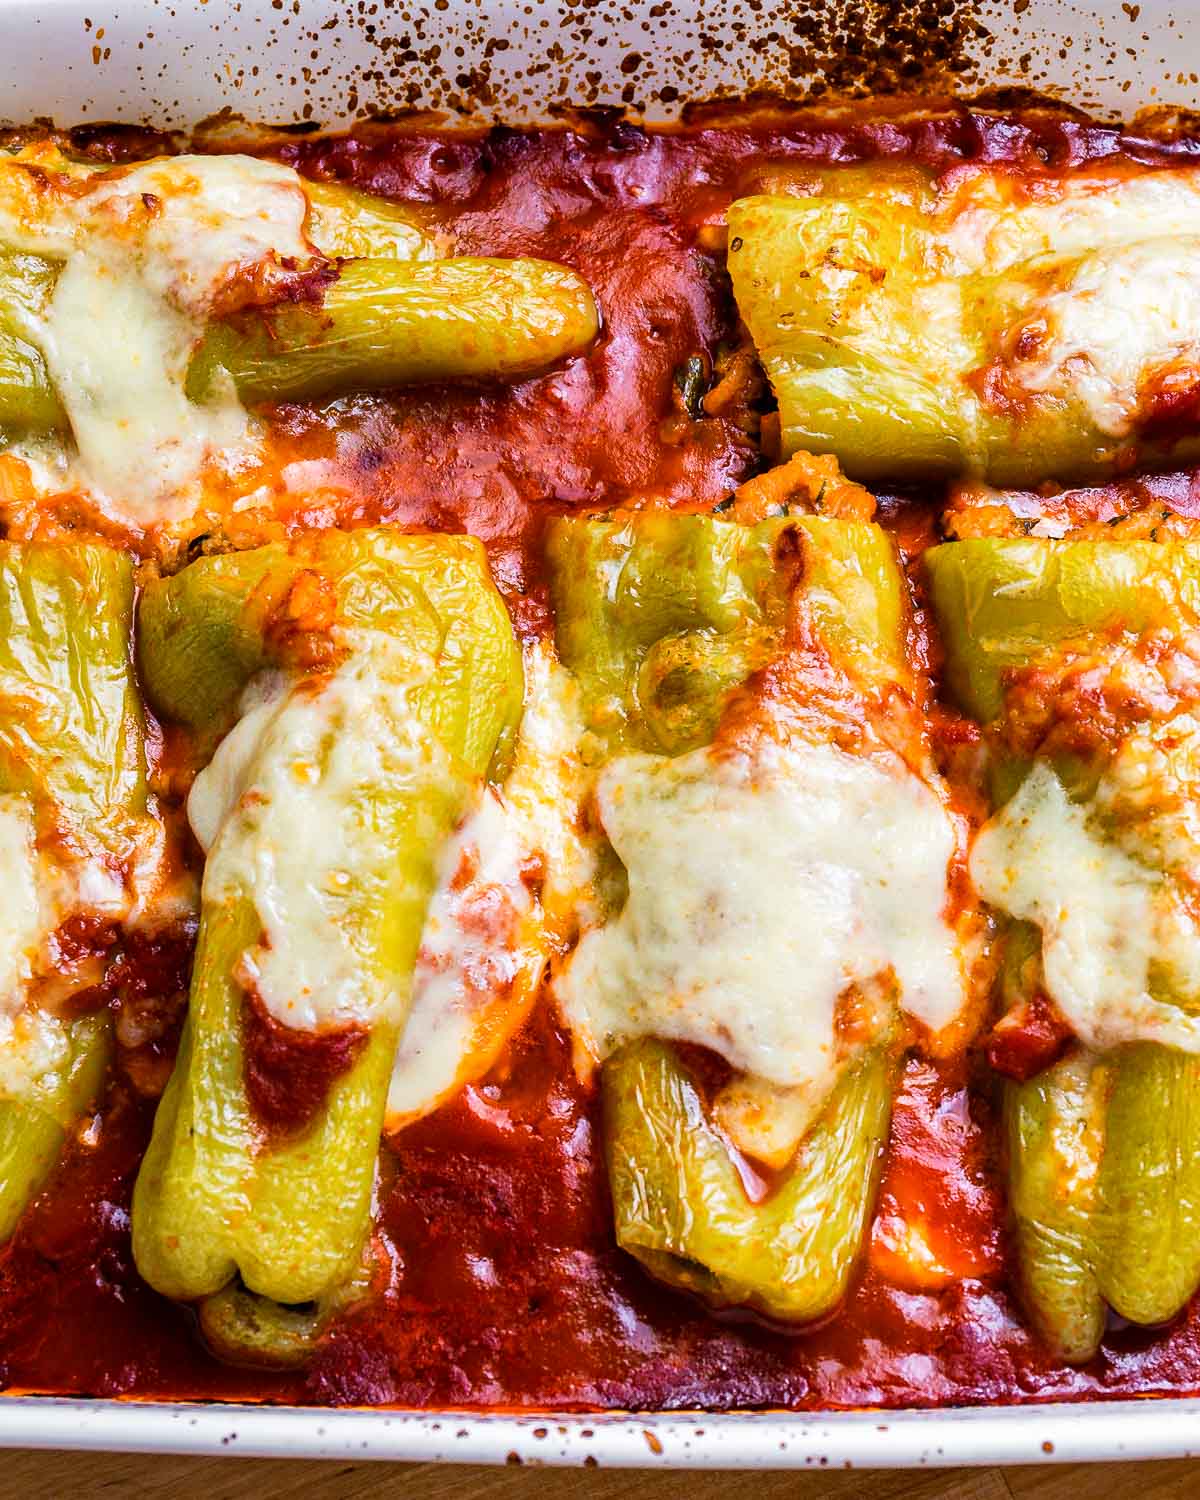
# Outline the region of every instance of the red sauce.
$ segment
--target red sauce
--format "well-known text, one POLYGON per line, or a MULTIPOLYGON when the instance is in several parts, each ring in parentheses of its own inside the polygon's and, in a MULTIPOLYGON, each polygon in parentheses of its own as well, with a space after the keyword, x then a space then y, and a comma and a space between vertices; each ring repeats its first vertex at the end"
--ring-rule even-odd
POLYGON ((118 1069, 138 1095, 157 1100, 170 1077, 186 1007, 197 924, 190 919, 158 932, 133 934, 125 940, 119 957, 106 976, 106 985, 112 997, 118 1069))
MULTIPOLYGON (((845 1307, 819 1328, 793 1335, 709 1314, 695 1301, 657 1286, 614 1246, 595 1093, 576 1082, 566 1041, 541 1009, 491 1076, 400 1136, 384 1159, 376 1249, 391 1275, 331 1328, 307 1373, 277 1377, 220 1366, 194 1337, 190 1313, 149 1291, 132 1266, 129 1199, 155 1106, 137 1093, 119 1061, 101 1113, 76 1131, 58 1171, 0 1256, 0 1375, 12 1390, 485 1407, 896 1406, 1200 1390, 1200 1314, 1193 1308, 1169 1331, 1114 1330, 1086 1369, 1054 1364, 1023 1326, 1008 1279, 990 1078, 975 1060, 908 1063, 896 1104, 873 1243, 845 1307), (930 1256, 919 1278, 895 1248, 917 1229, 930 1256)), ((605 321, 596 349, 546 376, 505 389, 424 391, 343 401, 325 410, 279 407, 288 457, 323 461, 288 521, 293 528, 376 522, 470 530, 486 542, 497 578, 523 631, 544 627, 548 609, 537 554, 548 514, 635 502, 708 509, 756 469, 757 452, 737 425, 718 416, 681 423, 672 392, 676 368, 735 336, 736 316, 719 256, 699 247, 696 235, 765 164, 909 158, 941 169, 979 160, 1031 172, 1098 161, 1160 162, 1197 155, 1200 143, 1186 138, 1167 146, 1074 120, 980 116, 958 109, 933 119, 797 119, 779 126, 653 134, 622 124, 597 134, 493 132, 473 139, 372 130, 338 140, 289 143, 280 154, 306 172, 438 206, 464 253, 545 255, 577 267, 595 287, 605 321)), ((940 494, 886 498, 880 516, 913 552, 928 542, 940 494)))
POLYGON ((988 1039, 986 1053, 989 1064, 998 1073, 1021 1082, 1026 1081, 1054 1063, 1068 1050, 1074 1039, 1072 1030, 1052 1002, 1042 992, 1036 992, 1031 999, 1000 1018, 988 1039))
POLYGON ((292 1133, 308 1125, 326 1100, 331 1085, 357 1060, 367 1039, 367 1029, 357 1024, 308 1032, 282 1023, 269 1013, 258 994, 250 990, 245 997, 242 1010, 243 1065, 247 1097, 256 1118, 269 1132, 292 1133))

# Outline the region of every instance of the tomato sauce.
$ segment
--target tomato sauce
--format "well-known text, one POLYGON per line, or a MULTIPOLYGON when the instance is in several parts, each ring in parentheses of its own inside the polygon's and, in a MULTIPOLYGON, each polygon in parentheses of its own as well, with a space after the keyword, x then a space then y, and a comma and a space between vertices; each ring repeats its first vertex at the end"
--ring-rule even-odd
MULTIPOLYGON (((119 1048, 104 1106, 75 1130, 60 1167, 0 1256, 0 1378, 10 1389, 111 1395, 479 1407, 884 1407, 1200 1390, 1200 1311, 1190 1310, 1168 1331, 1112 1327, 1099 1356, 1082 1370, 1054 1363, 1023 1325, 1011 1285, 991 1074, 980 1057, 908 1061, 898 1093, 876 1221, 861 1272, 845 1305, 821 1326, 789 1335, 746 1318, 713 1315, 689 1297, 655 1285, 613 1242, 597 1093, 576 1081, 567 1040, 543 1005, 488 1077, 398 1136, 381 1156, 371 1290, 335 1320, 306 1372, 274 1375, 225 1367, 204 1351, 190 1312, 149 1291, 132 1265, 130 1191, 152 1124, 155 1091, 119 1048)), ((553 513, 644 504, 708 510, 763 465, 758 445, 732 415, 680 410, 676 372, 694 357, 708 369, 739 335, 715 229, 728 202, 770 164, 910 158, 941 169, 978 160, 1032 173, 1099 161, 1157 163, 1196 155, 1200 141, 1157 142, 1048 113, 999 117, 957 109, 929 117, 816 116, 653 134, 625 123, 581 122, 575 129, 452 136, 373 127, 340 139, 291 141, 277 153, 305 173, 423 204, 452 228, 459 253, 544 256, 574 266, 595 288, 604 328, 592 352, 513 388, 431 389, 277 409, 280 464, 273 525, 283 531, 377 523, 471 531, 485 542, 498 583, 524 634, 547 628, 549 604, 539 562, 541 529, 553 513)), ((911 554, 934 538, 942 494, 885 496, 879 514, 911 554)), ((147 1043, 161 1050, 178 1022, 177 1008, 147 1043)))
POLYGON ((309 1032, 285 1025, 270 1014, 258 993, 250 988, 244 998, 242 1010, 242 1034, 246 1096, 258 1124, 273 1136, 299 1133, 310 1124, 327 1100, 331 1086, 356 1062, 369 1036, 365 1026, 350 1025, 309 1032))

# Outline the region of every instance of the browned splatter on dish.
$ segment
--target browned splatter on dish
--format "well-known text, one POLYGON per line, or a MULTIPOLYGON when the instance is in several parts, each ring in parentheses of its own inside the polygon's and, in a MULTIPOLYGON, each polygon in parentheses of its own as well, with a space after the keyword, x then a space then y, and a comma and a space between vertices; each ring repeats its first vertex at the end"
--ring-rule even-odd
POLYGON ((151 13, 161 18, 139 35, 105 24, 103 11, 85 19, 82 117, 96 112, 88 106, 89 74, 127 74, 130 109, 136 115, 151 99, 159 122, 193 126, 197 111, 167 87, 193 77, 217 86, 232 108, 257 121, 282 93, 290 99, 288 115, 303 127, 435 109, 462 118, 543 120, 570 106, 604 106, 660 116, 702 96, 725 99, 754 95, 805 101, 939 91, 972 96, 999 83, 1028 93, 1062 94, 1054 80, 1066 83, 1075 102, 1092 108, 1136 57, 1141 101, 1196 97, 1197 75, 1181 71, 1168 41, 1177 23, 1169 12, 1149 30, 1136 5, 1114 14, 1094 4, 1063 5, 1070 19, 1049 36, 1035 6, 963 0, 692 0, 527 0, 509 5, 480 0, 356 0, 318 22, 297 0, 237 0, 212 7, 212 36, 187 39, 178 23, 196 14, 168 0, 156 0, 151 13))

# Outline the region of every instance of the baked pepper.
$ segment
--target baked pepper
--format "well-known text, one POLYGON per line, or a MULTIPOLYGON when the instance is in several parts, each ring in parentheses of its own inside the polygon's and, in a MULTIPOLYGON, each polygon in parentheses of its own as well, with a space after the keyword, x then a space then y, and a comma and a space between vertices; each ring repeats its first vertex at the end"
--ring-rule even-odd
POLYGON ((110 934, 130 915, 137 898, 135 868, 148 880, 155 827, 148 813, 141 710, 129 661, 134 591, 130 558, 107 546, 0 544, 0 829, 13 887, 6 899, 5 1012, 0 1054, 0 1241, 8 1239, 23 1209, 56 1161, 68 1130, 96 1097, 107 1065, 110 1037, 108 1010, 72 1014, 72 997, 102 980, 110 934), (72 922, 76 939, 64 947, 57 936, 72 922))
MULTIPOLYGON (((712 742, 734 703, 755 692, 753 676, 778 662, 798 592, 819 642, 858 680, 886 692, 912 684, 903 649, 904 593, 891 542, 877 526, 808 517, 777 518, 748 527, 710 516, 638 514, 621 522, 554 522, 548 544, 559 653, 579 683, 595 764, 650 751, 656 764, 675 767, 712 742)), ((762 1077, 734 1077, 735 1096, 752 1101, 757 1138, 785 1141, 767 1196, 752 1196, 716 1114, 729 1088, 715 1096, 686 1053, 654 1033, 627 1040, 602 1062, 606 1149, 618 1243, 660 1280, 698 1293, 713 1306, 747 1306, 772 1319, 798 1324, 823 1316, 843 1297, 860 1253, 888 1129, 897 1046, 891 999, 811 1117, 795 1123, 796 1092, 762 1077)), ((612 855, 597 884, 612 913, 626 897, 612 855)))
POLYGON ((852 478, 916 481, 964 473, 1008 485, 1100 478, 1137 464, 1180 466, 1200 454, 1195 376, 1200 285, 1200 179, 1193 168, 1124 175, 1101 170, 1045 178, 1030 192, 1021 178, 980 166, 939 177, 918 167, 873 164, 868 168, 799 169, 774 192, 738 199, 728 211, 729 265, 737 302, 778 398, 785 455, 798 448, 835 453, 852 478))
POLYGON ((1079 1041, 1033 1076, 1003 1082, 1004 1128, 1021 1289, 1032 1321, 1058 1357, 1084 1363, 1099 1348, 1109 1307, 1134 1323, 1159 1324, 1178 1313, 1200 1283, 1200 1037, 1189 1034, 1195 999, 1184 961, 1198 940, 1175 904, 1190 877, 1168 835, 1200 793, 1188 778, 1187 647, 1200 615, 1200 548, 1196 544, 975 539, 938 547, 927 555, 933 602, 946 648, 948 681, 961 706, 984 726, 996 815, 979 836, 972 867, 988 895, 1007 913, 1003 983, 1011 1016, 1049 999, 1079 1041), (1027 883, 1044 866, 1054 878, 1040 898, 1027 883))
MULTIPOLYGON (((598 329, 596 306, 586 283, 562 265, 534 259, 437 258, 441 243, 412 210, 332 183, 306 182, 292 175, 290 186, 308 197, 301 234, 312 253, 311 265, 301 265, 289 240, 279 288, 269 285, 282 267, 272 264, 263 287, 216 299, 186 367, 186 392, 196 402, 219 398, 233 385, 244 403, 317 398, 428 381, 516 379, 537 372, 588 346, 598 329)), ((43 354, 44 330, 63 262, 80 235, 92 233, 82 214, 89 194, 118 193, 132 167, 98 174, 44 150, 0 164, 0 432, 18 436, 70 429, 43 354)), ((186 178, 188 159, 173 159, 171 169, 186 178)), ((184 287, 197 277, 190 268, 175 280, 184 287)), ((208 224, 199 223, 196 236, 211 235, 208 224)), ((181 177, 180 194, 195 191, 181 177)), ((246 270, 236 259, 230 273, 246 270)), ((229 213, 247 211, 235 202, 229 213)))
POLYGON ((521 704, 521 667, 506 611, 490 580, 481 547, 470 538, 370 531, 321 533, 243 553, 206 558, 146 588, 138 617, 145 690, 159 712, 193 729, 206 754, 222 729, 229 731, 188 805, 194 826, 209 845, 190 1011, 176 1068, 160 1106, 133 1198, 133 1250, 143 1277, 165 1294, 189 1301, 221 1292, 238 1276, 245 1291, 286 1305, 326 1299, 351 1278, 362 1253, 388 1085, 439 848, 512 731, 521 704), (340 1034, 354 1042, 309 1116, 284 1128, 266 1129, 254 1089, 249 1029, 264 1022, 280 1042, 340 1034))

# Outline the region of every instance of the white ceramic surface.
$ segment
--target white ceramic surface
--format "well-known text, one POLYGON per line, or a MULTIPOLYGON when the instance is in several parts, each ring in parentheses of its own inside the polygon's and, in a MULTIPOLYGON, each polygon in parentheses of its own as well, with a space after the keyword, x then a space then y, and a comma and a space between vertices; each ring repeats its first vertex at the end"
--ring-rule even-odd
POLYGON ((411 1414, 378 1411, 206 1406, 0 1398, 0 1445, 172 1453, 225 1453, 243 1456, 574 1465, 656 1468, 865 1468, 1016 1464, 1200 1456, 1200 1401, 1186 1400, 925 1412, 849 1413, 823 1415, 751 1414, 485 1416, 450 1412, 411 1414))
POLYGON ((764 0, 757 12, 733 0, 436 0, 326 0, 145 0, 0 0, 0 119, 21 122, 47 115, 62 123, 119 118, 182 129, 226 109, 269 124, 306 119, 330 127, 367 112, 408 107, 450 109, 472 99, 485 117, 528 122, 565 103, 641 104, 651 119, 677 114, 680 100, 742 95, 755 87, 805 89, 827 74, 834 58, 857 53, 862 80, 880 85, 904 58, 928 62, 939 50, 921 42, 922 12, 958 60, 964 87, 1020 86, 1060 93, 1079 105, 1121 116, 1154 103, 1200 107, 1200 30, 1193 25, 1195 0, 1025 0, 873 0, 764 0), (750 42, 774 35, 779 40, 756 51, 750 42))
MULTIPOLYGON (((572 7, 538 0, 450 0, 445 11, 411 0, 356 5, 348 0, 303 0, 280 9, 258 0, 0 0, 0 121, 20 123, 47 116, 62 124, 115 120, 184 129, 227 109, 260 124, 305 120, 331 127, 380 108, 454 109, 471 98, 482 116, 529 123, 566 102, 630 104, 653 120, 673 117, 681 100, 810 85, 849 35, 876 79, 887 73, 892 11, 886 0, 854 0, 852 34, 833 13, 800 47, 787 0, 767 1, 757 17, 736 0, 691 0, 663 19, 649 0, 572 7), (750 50, 748 23, 760 37, 776 28, 783 39, 763 55, 750 50)), ((419 1414, 0 1398, 0 1445, 283 1456, 646 1466, 775 1467, 952 1465, 1176 1457, 1200 1450, 1200 1402, 1179 1400, 929 1412, 637 1416, 419 1414)), ((973 8, 954 0, 942 28, 955 27, 955 54, 968 88, 1023 86, 1060 94, 1089 109, 1119 116, 1152 104, 1200 108, 1200 29, 1188 24, 1195 0, 1122 6, 1118 0, 1033 0, 1017 15, 1011 0, 987 0, 973 8), (989 34, 970 35, 974 16, 989 34)))

